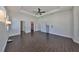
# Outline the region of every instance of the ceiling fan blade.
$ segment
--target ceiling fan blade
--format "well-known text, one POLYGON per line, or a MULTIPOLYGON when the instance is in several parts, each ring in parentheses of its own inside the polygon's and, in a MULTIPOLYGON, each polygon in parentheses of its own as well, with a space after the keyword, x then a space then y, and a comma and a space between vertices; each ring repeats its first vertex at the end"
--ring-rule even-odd
POLYGON ((35 15, 43 15, 41 14, 47 12, 45 11, 41 11, 41 9, 39 7, 37 10, 33 10, 33 13, 35 13, 35 15))
POLYGON ((45 13, 45 11, 40 12, 43 13, 45 13))
POLYGON ((41 9, 39 7, 38 9, 38 13, 39 13, 41 9))

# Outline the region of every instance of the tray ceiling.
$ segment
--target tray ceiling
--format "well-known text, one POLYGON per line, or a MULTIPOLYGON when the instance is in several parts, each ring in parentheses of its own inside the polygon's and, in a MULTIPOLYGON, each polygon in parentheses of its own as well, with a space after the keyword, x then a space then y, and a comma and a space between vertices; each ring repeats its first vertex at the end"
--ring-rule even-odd
POLYGON ((8 12, 15 13, 21 13, 21 11, 25 11, 22 13, 26 13, 30 15, 34 15, 34 10, 37 10, 39 8, 44 11, 46 11, 46 13, 50 13, 49 12, 63 7, 69 7, 67 6, 6 6, 6 8, 10 11, 8 12))

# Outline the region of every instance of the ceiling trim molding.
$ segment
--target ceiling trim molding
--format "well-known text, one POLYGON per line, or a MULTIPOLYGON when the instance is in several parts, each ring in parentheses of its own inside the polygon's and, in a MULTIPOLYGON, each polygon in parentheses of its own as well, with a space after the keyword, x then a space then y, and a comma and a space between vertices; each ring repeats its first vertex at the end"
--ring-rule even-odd
POLYGON ((20 10, 21 13, 24 13, 32 16, 36 16, 34 14, 23 10, 20 10))
POLYGON ((24 10, 20 10, 21 13, 25 13, 32 16, 39 17, 40 17, 51 14, 51 13, 55 13, 61 11, 63 11, 68 10, 73 8, 71 7, 62 7, 55 9, 45 13, 41 15, 35 15, 32 13, 28 12, 24 10))

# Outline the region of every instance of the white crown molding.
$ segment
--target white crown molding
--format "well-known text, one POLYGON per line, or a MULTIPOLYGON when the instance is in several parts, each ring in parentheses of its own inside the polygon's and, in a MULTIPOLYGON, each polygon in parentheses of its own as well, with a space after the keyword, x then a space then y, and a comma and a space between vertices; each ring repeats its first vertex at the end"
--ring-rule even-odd
POLYGON ((21 13, 24 13, 32 16, 36 16, 32 13, 28 12, 24 10, 20 10, 21 13))
POLYGON ((61 11, 63 11, 68 10, 73 8, 71 7, 61 7, 56 9, 55 9, 45 13, 41 15, 35 15, 32 13, 22 10, 20 10, 21 13, 25 13, 29 15, 37 17, 41 17, 46 15, 50 15, 49 14, 61 11))

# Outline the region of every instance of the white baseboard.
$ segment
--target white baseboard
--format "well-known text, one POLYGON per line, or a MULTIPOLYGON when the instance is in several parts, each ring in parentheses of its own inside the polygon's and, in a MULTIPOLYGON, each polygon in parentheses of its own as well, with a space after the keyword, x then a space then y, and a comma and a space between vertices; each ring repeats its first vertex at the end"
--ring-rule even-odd
POLYGON ((54 33, 50 33, 53 34, 65 37, 69 38, 73 38, 71 36, 59 34, 54 33))
MULTIPOLYGON (((54 33, 49 33, 52 34, 65 37, 69 38, 73 38, 70 36, 65 35, 54 33)), ((44 31, 40 31, 45 33, 47 32, 44 31)))
POLYGON ((9 36, 13 36, 20 35, 20 33, 11 33, 13 34, 9 34, 9 36))
POLYGON ((26 33, 30 33, 30 31, 23 31, 26 33))
POLYGON ((79 38, 74 38, 73 41, 74 42, 79 44, 79 38))
POLYGON ((6 41, 3 47, 1 52, 5 52, 6 44, 7 46, 7 41, 6 41))

